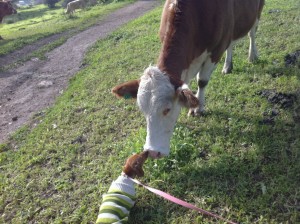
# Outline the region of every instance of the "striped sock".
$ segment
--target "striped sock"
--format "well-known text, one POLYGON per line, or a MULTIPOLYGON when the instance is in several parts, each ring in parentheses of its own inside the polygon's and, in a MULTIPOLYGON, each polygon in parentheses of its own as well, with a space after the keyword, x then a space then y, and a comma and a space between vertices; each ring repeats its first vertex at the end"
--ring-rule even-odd
POLYGON ((135 193, 134 182, 129 179, 125 176, 122 175, 117 178, 117 180, 113 181, 109 189, 108 193, 103 195, 103 200, 100 209, 96 224, 104 224, 123 223, 127 222, 129 213, 135 202, 135 193))

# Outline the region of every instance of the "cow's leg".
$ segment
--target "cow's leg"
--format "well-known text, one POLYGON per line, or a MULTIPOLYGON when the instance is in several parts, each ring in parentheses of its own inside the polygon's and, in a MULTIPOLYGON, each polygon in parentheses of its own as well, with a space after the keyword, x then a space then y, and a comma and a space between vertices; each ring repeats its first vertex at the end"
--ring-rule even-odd
POLYGON ((210 79, 210 77, 212 73, 216 66, 216 64, 212 62, 210 58, 208 58, 203 64, 200 71, 197 75, 198 91, 197 89, 196 97, 198 98, 199 102, 199 106, 196 108, 190 109, 189 111, 189 115, 198 116, 203 115, 205 111, 205 89, 210 79))
POLYGON ((226 52, 226 56, 224 65, 222 71, 223 74, 228 74, 232 72, 233 67, 232 58, 233 50, 234 42, 231 42, 231 43, 227 49, 226 52))
POLYGON ((258 19, 257 19, 254 25, 249 32, 248 35, 250 39, 249 53, 249 57, 248 58, 249 62, 253 62, 258 59, 258 54, 255 42, 255 36, 258 25, 258 19))

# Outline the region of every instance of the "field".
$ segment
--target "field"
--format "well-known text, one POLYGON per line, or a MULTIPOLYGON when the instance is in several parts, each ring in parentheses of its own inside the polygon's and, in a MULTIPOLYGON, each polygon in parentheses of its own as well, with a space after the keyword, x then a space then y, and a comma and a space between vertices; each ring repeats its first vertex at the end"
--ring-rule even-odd
MULTIPOLYGON (((222 63, 217 67, 207 88, 207 114, 202 117, 187 117, 187 110, 183 109, 175 129, 171 144, 171 155, 164 159, 147 161, 144 167, 145 175, 141 180, 150 185, 234 221, 244 223, 300 223, 300 62, 289 60, 286 56, 300 49, 299 40, 300 30, 299 1, 295 0, 286 1, 268 0, 264 9, 257 35, 257 42, 260 58, 255 64, 247 63, 247 55, 249 42, 246 37, 236 45, 234 55, 234 66, 233 74, 221 75, 222 63)), ((102 196, 108 189, 111 183, 120 173, 126 158, 142 149, 146 133, 146 123, 134 100, 121 100, 114 98, 110 92, 114 85, 138 77, 150 63, 155 64, 160 47, 158 35, 161 7, 128 24, 91 48, 85 59, 86 67, 73 77, 68 88, 52 107, 35 115, 30 123, 19 130, 5 143, 0 146, 0 223, 93 223, 96 219, 102 196)), ((131 212, 130 223, 144 224, 151 223, 223 223, 170 203, 141 188, 137 188, 137 203, 131 212)), ((190 86, 195 90, 197 83, 193 82, 190 86)))
POLYGON ((69 32, 69 35, 74 35, 74 33, 84 29, 94 24, 110 12, 131 2, 131 0, 124 1, 118 1, 112 4, 101 4, 91 7, 87 7, 84 9, 80 9, 73 15, 67 15, 64 13, 65 9, 61 7, 61 3, 58 3, 54 9, 50 9, 45 5, 37 5, 33 7, 22 7, 17 9, 18 13, 5 18, 4 23, 0 27, 0 35, 5 39, 0 41, 0 56, 6 54, 22 47, 28 44, 34 43, 36 41, 51 35, 65 33, 69 32))

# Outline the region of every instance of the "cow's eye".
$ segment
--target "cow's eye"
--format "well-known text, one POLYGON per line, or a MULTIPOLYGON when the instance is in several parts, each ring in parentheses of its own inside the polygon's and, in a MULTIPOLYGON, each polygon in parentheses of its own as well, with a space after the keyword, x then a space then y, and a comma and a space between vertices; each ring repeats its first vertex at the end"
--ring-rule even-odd
POLYGON ((164 108, 163 115, 165 116, 169 113, 171 109, 170 108, 166 108, 165 110, 164 108))

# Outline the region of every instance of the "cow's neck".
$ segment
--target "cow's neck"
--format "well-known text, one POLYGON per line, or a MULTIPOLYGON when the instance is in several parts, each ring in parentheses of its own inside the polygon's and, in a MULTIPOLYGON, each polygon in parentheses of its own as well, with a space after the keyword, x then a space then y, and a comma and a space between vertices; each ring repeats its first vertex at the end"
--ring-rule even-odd
POLYGON ((169 76, 172 83, 176 87, 184 82, 189 82, 191 77, 187 77, 186 72, 190 67, 194 60, 198 57, 201 50, 202 50, 192 44, 195 40, 194 25, 189 24, 192 9, 186 8, 188 5, 178 2, 176 8, 169 9, 168 14, 168 21, 169 21, 163 31, 163 41, 160 53, 157 64, 159 69, 164 73, 169 76), (180 12, 180 15, 175 15, 180 12), (180 20, 176 17, 180 17, 180 20))
POLYGON ((189 44, 188 44, 183 40, 189 37, 184 37, 183 35, 179 35, 176 33, 177 35, 169 36, 164 40, 160 53, 157 64, 159 69, 170 77, 170 80, 178 80, 178 85, 183 83, 180 83, 180 80, 185 81, 182 76, 183 71, 187 69, 193 58, 191 58, 192 53, 189 44))
POLYGON ((180 63, 183 61, 176 60, 173 61, 172 61, 171 57, 170 57, 165 60, 160 60, 158 63, 158 68, 169 77, 171 82, 175 87, 176 89, 183 84, 183 82, 181 78, 181 75, 184 68, 183 68, 181 64, 177 64, 176 65, 176 61, 178 61, 180 63))

